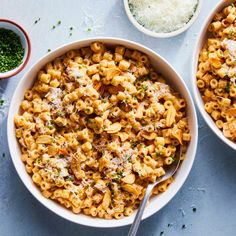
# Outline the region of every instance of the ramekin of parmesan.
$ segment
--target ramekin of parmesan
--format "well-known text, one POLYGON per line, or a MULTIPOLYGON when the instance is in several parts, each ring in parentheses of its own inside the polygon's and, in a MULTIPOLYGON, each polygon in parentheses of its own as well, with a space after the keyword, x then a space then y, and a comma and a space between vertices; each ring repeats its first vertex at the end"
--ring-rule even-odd
POLYGON ((126 13, 129 19, 136 28, 147 35, 152 36, 158 38, 166 38, 175 36, 182 33, 188 29, 192 25, 199 15, 202 3, 202 0, 124 0, 124 4, 126 13))

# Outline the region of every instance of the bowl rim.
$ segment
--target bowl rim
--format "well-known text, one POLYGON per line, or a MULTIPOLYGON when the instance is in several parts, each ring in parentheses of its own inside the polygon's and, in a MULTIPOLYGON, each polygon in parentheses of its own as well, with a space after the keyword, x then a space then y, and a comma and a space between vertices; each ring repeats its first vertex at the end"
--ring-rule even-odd
POLYGON ((128 0, 123 0, 125 10, 126 14, 127 15, 130 22, 141 32, 147 35, 157 38, 168 38, 176 36, 184 32, 190 28, 197 19, 200 13, 200 12, 202 5, 202 0, 198 0, 197 8, 196 9, 193 15, 189 21, 182 27, 181 28, 171 32, 165 33, 158 33, 150 30, 141 25, 140 25, 131 12, 129 7, 128 0))
POLYGON ((204 21, 200 30, 196 41, 196 45, 194 49, 194 53, 192 59, 192 75, 191 86, 193 91, 194 99, 201 114, 203 118, 207 124, 214 133, 220 139, 226 144, 230 147, 236 151, 236 143, 235 143, 224 136, 222 132, 215 124, 215 123, 208 113, 206 112, 204 108, 203 103, 200 92, 199 92, 196 81, 196 73, 198 62, 199 54, 204 42, 204 37, 206 37, 207 31, 207 29, 213 18, 215 14, 231 3, 236 2, 233 0, 226 0, 218 3, 209 14, 204 21))
POLYGON ((12 116, 11 113, 15 112, 14 107, 15 100, 17 100, 18 91, 21 87, 21 86, 29 76, 28 75, 38 64, 43 62, 47 58, 51 55, 59 51, 76 44, 88 44, 94 41, 99 41, 107 43, 113 45, 124 44, 129 44, 128 48, 129 47, 136 46, 141 50, 145 50, 149 52, 157 57, 173 72, 178 79, 190 101, 188 101, 189 110, 190 110, 192 114, 193 124, 192 129, 195 133, 195 135, 192 139, 192 147, 191 156, 189 156, 189 162, 185 169, 183 176, 178 182, 179 182, 177 187, 173 189, 170 195, 164 203, 160 204, 161 205, 157 210, 153 210, 143 217, 144 220, 157 212, 165 206, 176 194, 181 188, 185 182, 192 168, 193 164, 196 154, 197 147, 198 131, 197 127, 198 123, 197 118, 195 107, 190 93, 184 81, 172 66, 162 57, 154 51, 145 46, 135 42, 125 39, 113 37, 94 37, 92 38, 78 40, 65 44, 57 48, 51 52, 43 56, 37 60, 25 74, 22 79, 18 84, 13 95, 9 108, 7 123, 7 136, 8 144, 12 161, 18 175, 25 186, 29 191, 40 203, 53 212, 57 215, 67 220, 77 224, 93 227, 104 228, 114 228, 123 226, 128 225, 132 223, 132 221, 121 222, 118 220, 106 220, 106 222, 113 222, 113 224, 102 224, 97 223, 91 224, 91 221, 81 221, 79 222, 74 219, 64 215, 59 211, 50 205, 48 201, 42 194, 38 195, 34 191, 38 188, 30 184, 26 183, 22 169, 17 163, 16 158, 13 158, 15 151, 13 147, 11 147, 12 132, 11 128, 14 128, 13 114, 12 116))
MULTIPOLYGON (((0 79, 3 79, 11 77, 17 74, 23 70, 28 62, 31 54, 31 42, 28 34, 24 28, 22 26, 15 22, 14 21, 2 18, 0 18, 0 22, 4 22, 9 23, 16 26, 24 35, 26 39, 26 41, 28 48, 27 55, 25 59, 22 64, 21 64, 17 67, 12 70, 18 68, 17 70, 9 74, 5 75, 4 76, 5 71, 4 73, 0 73, 0 79)), ((9 72, 11 71, 6 71, 9 72)))

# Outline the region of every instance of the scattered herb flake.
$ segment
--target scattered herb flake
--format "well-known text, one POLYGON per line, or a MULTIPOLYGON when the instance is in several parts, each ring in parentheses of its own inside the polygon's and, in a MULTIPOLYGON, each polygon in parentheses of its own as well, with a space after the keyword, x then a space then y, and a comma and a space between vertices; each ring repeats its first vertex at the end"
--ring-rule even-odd
POLYGON ((160 236, 162 236, 164 233, 164 231, 161 231, 160 234, 160 236))
POLYGON ((5 153, 2 153, 2 157, 4 158, 5 157, 5 153))
POLYGON ((42 18, 37 18, 39 19, 35 20, 34 24, 37 24, 40 20, 42 18))
POLYGON ((226 92, 229 92, 230 90, 230 82, 228 82, 225 88, 226 92))
POLYGON ((57 27, 54 25, 53 24, 52 29, 55 29, 57 27))
POLYGON ((59 158, 64 158, 65 157, 64 154, 59 154, 59 156, 58 154, 59 158))
POLYGON ((57 25, 60 25, 61 23, 60 19, 57 23, 57 25))
POLYGON ((186 229, 186 225, 184 223, 182 226, 182 229, 186 229))
POLYGON ((70 33, 69 36, 72 36, 72 33, 70 33))
POLYGON ((47 52, 51 52, 51 49, 48 49, 47 52))
POLYGON ((73 29, 73 27, 70 27, 71 32, 73 29))
POLYGON ((196 206, 195 208, 194 206, 192 209, 193 212, 196 212, 197 210, 196 206))
POLYGON ((0 106, 4 106, 3 105, 5 101, 2 99, 0 99, 0 106))
POLYGON ((131 163, 131 156, 129 156, 127 160, 128 160, 129 163, 131 163))
POLYGON ((93 30, 91 28, 87 28, 87 32, 91 32, 93 30))

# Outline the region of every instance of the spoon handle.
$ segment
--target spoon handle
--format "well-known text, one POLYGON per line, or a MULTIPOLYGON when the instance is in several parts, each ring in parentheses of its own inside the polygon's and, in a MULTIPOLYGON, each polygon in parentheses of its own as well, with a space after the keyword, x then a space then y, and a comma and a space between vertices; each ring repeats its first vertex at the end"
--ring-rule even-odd
POLYGON ((142 217, 146 204, 151 194, 153 187, 153 185, 150 185, 148 186, 142 201, 140 205, 137 213, 134 220, 133 224, 132 224, 128 234, 128 236, 135 236, 138 230, 142 217))

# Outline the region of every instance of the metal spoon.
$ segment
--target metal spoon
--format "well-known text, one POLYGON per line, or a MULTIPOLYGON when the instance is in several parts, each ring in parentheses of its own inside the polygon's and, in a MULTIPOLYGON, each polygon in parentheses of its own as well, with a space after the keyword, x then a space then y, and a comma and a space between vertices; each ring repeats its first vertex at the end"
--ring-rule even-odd
POLYGON ((166 170, 166 172, 164 176, 158 179, 157 180, 155 183, 151 184, 149 184, 147 188, 144 196, 140 205, 137 213, 134 220, 133 224, 132 224, 128 234, 128 236, 135 236, 138 230, 142 217, 146 204, 151 194, 154 187, 158 184, 164 181, 165 181, 171 177, 175 174, 180 164, 181 160, 182 149, 181 146, 178 150, 178 151, 175 156, 175 163, 171 165, 170 164, 170 168, 166 170))

